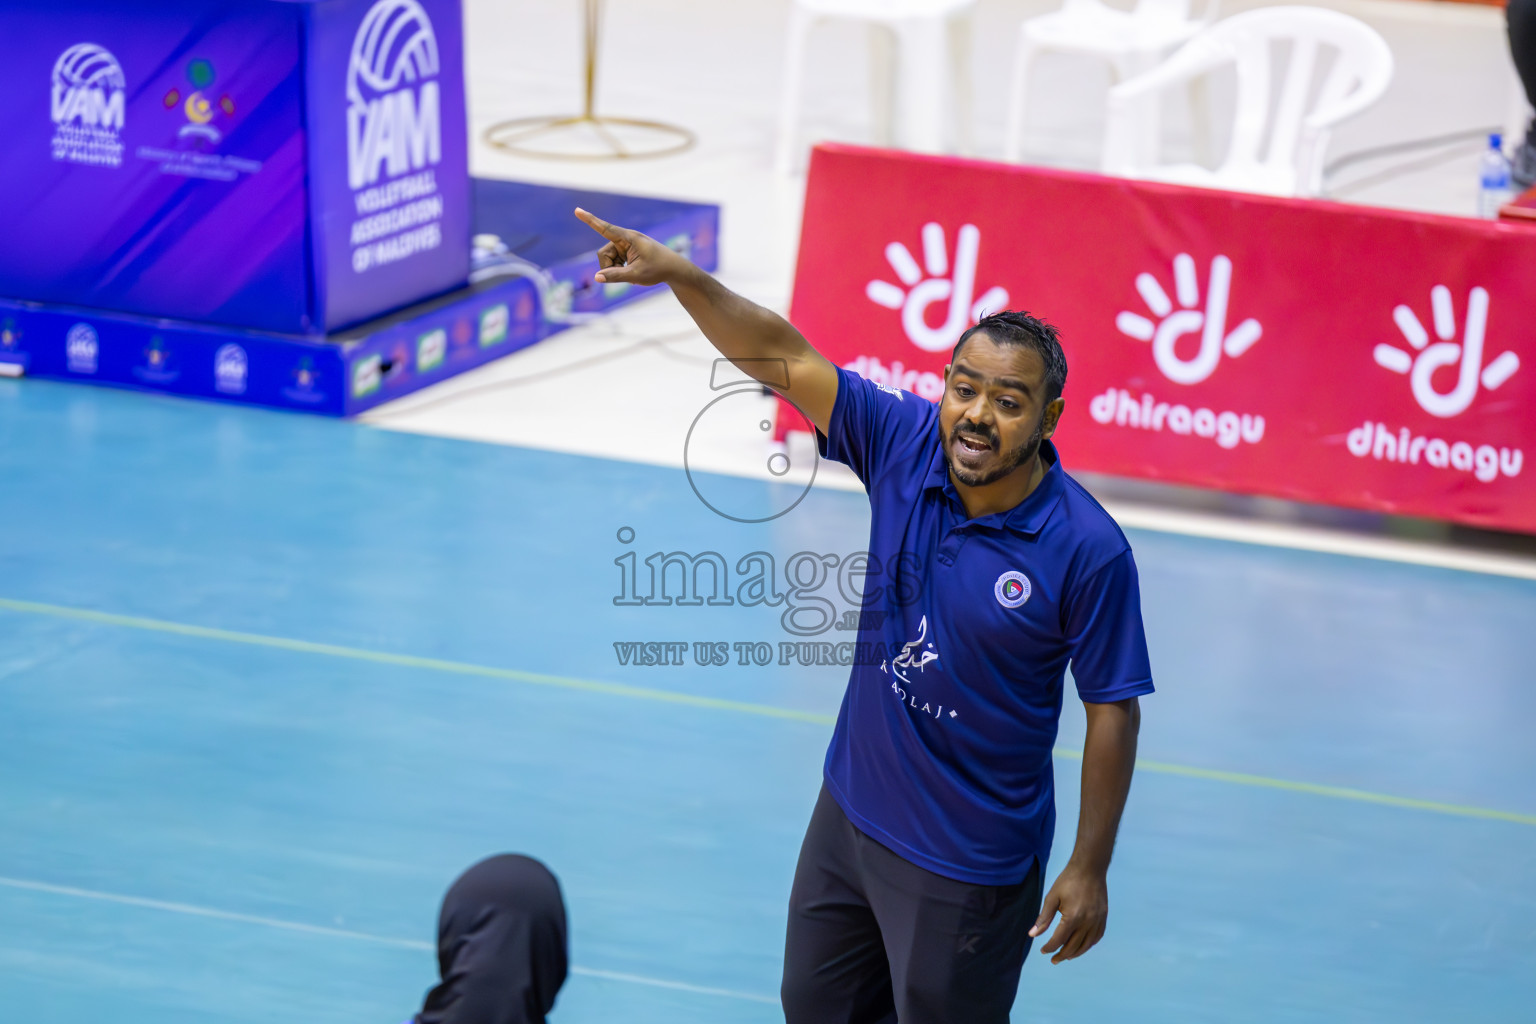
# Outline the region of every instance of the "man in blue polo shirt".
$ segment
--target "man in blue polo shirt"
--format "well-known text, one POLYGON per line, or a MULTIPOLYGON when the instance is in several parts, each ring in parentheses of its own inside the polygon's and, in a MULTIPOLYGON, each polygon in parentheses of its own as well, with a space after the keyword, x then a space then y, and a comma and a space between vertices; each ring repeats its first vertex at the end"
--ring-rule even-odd
POLYGON ((808 827, 792 888, 781 998, 788 1024, 999 1024, 1006 1023, 1030 941, 1062 918, 1042 949, 1056 964, 1079 956, 1103 937, 1107 915, 1107 871, 1134 765, 1141 695, 1153 692, 1131 548, 1112 518, 1062 469, 1051 439, 1062 412, 1067 367, 1054 328, 1024 313, 988 315, 963 335, 954 351, 939 406, 833 366, 782 318, 736 295, 659 242, 578 211, 578 216, 609 240, 599 252, 599 281, 668 285, 714 346, 746 372, 769 365, 789 376, 769 381, 817 426, 823 454, 849 465, 866 485, 872 506, 871 565, 883 568, 863 594, 859 650, 874 653, 853 668, 824 768, 824 786, 808 827), (1073 854, 1041 903, 1042 877, 1054 832, 1053 750, 1068 664, 1088 714, 1079 827, 1073 854))

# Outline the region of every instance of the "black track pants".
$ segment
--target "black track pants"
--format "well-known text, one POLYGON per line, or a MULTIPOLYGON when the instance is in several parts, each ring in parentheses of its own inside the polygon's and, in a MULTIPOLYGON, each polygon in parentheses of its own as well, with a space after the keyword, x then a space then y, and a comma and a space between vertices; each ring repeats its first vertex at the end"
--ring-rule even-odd
POLYGON ((781 997, 787 1024, 899 1024, 1006 1024, 1042 897, 1039 861, 1021 883, 999 887, 968 884, 940 876, 908 862, 856 829, 823 787, 803 843, 791 894, 781 997))
POLYGON ((509 854, 492 857, 468 869, 452 886, 443 901, 439 922, 438 953, 441 982, 427 994, 423 1009, 415 1019, 418 1024, 543 1024, 567 975, 567 931, 565 910, 557 879, 539 862, 527 857, 509 854))

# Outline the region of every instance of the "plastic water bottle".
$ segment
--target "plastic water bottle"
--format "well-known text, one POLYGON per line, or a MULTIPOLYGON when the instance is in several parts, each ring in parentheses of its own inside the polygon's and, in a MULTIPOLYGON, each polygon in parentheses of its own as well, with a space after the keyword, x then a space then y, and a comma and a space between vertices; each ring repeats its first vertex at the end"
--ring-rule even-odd
POLYGON ((1482 154, 1479 165, 1480 183, 1478 197, 1478 215, 1485 219, 1497 219, 1500 208, 1513 198, 1510 162, 1502 150, 1502 136, 1498 133, 1489 135, 1489 147, 1482 154))

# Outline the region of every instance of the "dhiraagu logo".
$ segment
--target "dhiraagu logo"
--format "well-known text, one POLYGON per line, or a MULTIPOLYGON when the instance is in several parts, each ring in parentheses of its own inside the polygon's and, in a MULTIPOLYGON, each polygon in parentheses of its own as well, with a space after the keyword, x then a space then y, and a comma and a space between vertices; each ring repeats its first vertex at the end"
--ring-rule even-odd
POLYGON ((1181 385, 1194 385, 1207 379, 1215 371, 1223 355, 1235 359, 1248 351, 1262 337, 1262 327, 1255 318, 1247 318, 1229 333, 1227 327, 1233 265, 1226 255, 1216 255, 1212 260, 1204 310, 1199 309, 1200 289, 1195 261, 1188 253, 1179 253, 1173 260, 1175 292, 1180 308, 1176 308, 1156 276, 1143 271, 1135 280, 1135 287, 1157 322, 1133 312, 1121 311, 1114 322, 1121 333, 1137 341, 1150 342, 1155 364, 1167 379, 1181 385), (1187 360, 1178 353, 1180 339, 1199 332, 1199 351, 1187 360))
POLYGON ((416 353, 416 368, 420 374, 436 369, 443 364, 447 349, 447 333, 445 329, 439 328, 419 336, 417 340, 416 353))
MULTIPOLYGON (((1212 259, 1202 307, 1197 263, 1189 253, 1178 253, 1172 260, 1174 295, 1171 299, 1162 282, 1149 271, 1137 275, 1134 285, 1152 318, 1124 309, 1114 319, 1118 331, 1135 341, 1149 343, 1154 364, 1167 380, 1181 386, 1196 386, 1208 379, 1225 358, 1233 361, 1247 352, 1264 336, 1260 321, 1249 316, 1227 331, 1234 264, 1227 255, 1217 254, 1212 259), (1188 338, 1199 346, 1191 356, 1188 338)), ((1209 408, 1187 399, 1183 402, 1163 400, 1144 389, 1139 396, 1127 389, 1113 386, 1087 403, 1090 416, 1100 424, 1214 440, 1219 447, 1230 450, 1242 443, 1258 445, 1265 435, 1264 415, 1209 408)))
MULTIPOLYGON (((1468 294, 1461 343, 1456 342, 1457 321, 1453 295, 1447 286, 1437 285, 1431 290, 1430 303, 1434 340, 1412 307, 1402 303, 1394 308, 1392 317, 1409 349, 1381 342, 1373 350, 1374 361, 1382 368, 1408 377, 1412 395, 1424 413, 1448 421, 1467 411, 1481 393, 1501 389, 1521 368, 1518 353, 1510 349, 1485 362, 1490 296, 1484 287, 1473 287, 1468 294), (1439 391, 1433 380, 1440 370, 1453 370, 1451 391, 1439 391)), ((1346 434, 1346 449, 1356 457, 1465 473, 1484 484, 1518 476, 1523 469, 1523 449, 1492 439, 1484 441, 1430 436, 1413 427, 1370 420, 1346 434)), ((1448 423, 1444 434, 1457 429, 1448 423)))
POLYGON ((912 344, 927 352, 950 351, 969 324, 983 315, 1006 307, 1009 295, 1003 287, 993 286, 977 299, 974 295, 980 239, 978 227, 964 223, 957 233, 954 260, 950 261, 944 226, 931 221, 921 228, 923 263, 921 267, 908 248, 897 240, 885 247, 886 259, 901 285, 879 279, 868 282, 865 293, 869 300, 888 309, 900 311, 903 329, 912 344), (928 324, 927 311, 931 305, 948 303, 944 323, 937 327, 928 324))
POLYGON ((374 353, 354 364, 352 378, 352 397, 357 398, 368 396, 379 390, 382 380, 382 356, 374 353))
POLYGON ((1406 351, 1389 344, 1378 344, 1373 352, 1376 364, 1393 372, 1409 376, 1412 395, 1424 411, 1437 418, 1452 418, 1468 410, 1481 389, 1492 391, 1506 383, 1521 366, 1515 351, 1506 351, 1484 363, 1485 336, 1490 303, 1488 290, 1473 286, 1468 296, 1462 343, 1456 343, 1456 319, 1451 291, 1444 285, 1436 285, 1430 295, 1436 341, 1431 345, 1428 331, 1410 306, 1402 303, 1393 309, 1393 319, 1412 351, 1406 351), (1448 393, 1437 390, 1432 381, 1438 369, 1454 367, 1455 386, 1448 393))
POLYGON ((506 304, 499 304, 482 311, 479 320, 479 343, 481 347, 490 347, 505 341, 508 337, 509 319, 509 311, 506 304))

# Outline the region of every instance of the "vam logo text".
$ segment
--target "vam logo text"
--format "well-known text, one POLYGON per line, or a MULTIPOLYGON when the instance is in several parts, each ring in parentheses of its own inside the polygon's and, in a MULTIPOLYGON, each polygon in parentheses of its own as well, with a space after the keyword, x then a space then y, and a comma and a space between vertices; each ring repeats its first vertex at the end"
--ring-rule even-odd
POLYGON ((53 65, 49 112, 56 129, 52 142, 52 158, 57 161, 112 167, 121 165, 123 150, 120 135, 125 126, 126 104, 126 76, 114 55, 95 43, 80 43, 66 49, 53 65))
POLYGON ((440 71, 439 51, 432 22, 418 0, 379 0, 364 18, 355 37, 347 74, 347 131, 349 184, 354 191, 375 184, 383 176, 395 178, 441 162, 440 86, 436 79, 440 71))

